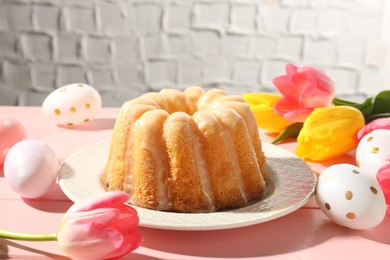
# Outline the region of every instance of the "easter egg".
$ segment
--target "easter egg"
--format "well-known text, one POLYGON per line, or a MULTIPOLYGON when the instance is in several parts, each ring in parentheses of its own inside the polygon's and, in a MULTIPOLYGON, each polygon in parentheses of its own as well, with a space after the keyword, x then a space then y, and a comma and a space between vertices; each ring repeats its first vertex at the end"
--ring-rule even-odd
POLYGON ((4 164, 4 161, 7 154, 13 145, 27 137, 26 131, 22 124, 16 120, 11 118, 0 118, 0 166, 4 164))
POLYGON ((386 205, 384 195, 376 179, 356 166, 345 164, 336 164, 325 169, 319 176, 316 188, 316 200, 320 208, 331 220, 340 225, 353 229, 367 229, 375 227, 383 221, 386 213, 386 205))
POLYGON ((378 172, 376 176, 378 182, 384 194, 386 200, 386 204, 389 205, 390 205, 390 164, 386 164, 378 170, 378 172))
POLYGON ((59 167, 59 162, 53 150, 46 144, 39 140, 31 139, 27 139, 17 143, 9 150, 4 163, 4 176, 7 182, 12 189, 21 196, 25 198, 37 198, 42 196, 52 187, 56 180, 59 167))
POLYGON ((70 84, 57 89, 49 94, 44 101, 42 107, 43 114, 55 122, 59 125, 70 126, 70 127, 84 124, 90 122, 97 114, 101 108, 102 104, 101 98, 97 90, 86 84, 77 83, 79 84, 70 84))
POLYGON ((365 135, 360 141, 356 149, 356 161, 358 165, 363 171, 371 174, 375 178, 377 173, 380 168, 386 164, 390 164, 390 130, 380 129, 371 132, 365 135))

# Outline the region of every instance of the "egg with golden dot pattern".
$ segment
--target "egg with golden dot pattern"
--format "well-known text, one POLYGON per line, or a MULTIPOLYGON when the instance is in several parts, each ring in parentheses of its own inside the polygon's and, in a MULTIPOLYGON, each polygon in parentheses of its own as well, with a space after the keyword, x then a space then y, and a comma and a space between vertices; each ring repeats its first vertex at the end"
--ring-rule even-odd
POLYGON ((380 224, 383 220, 386 214, 386 204, 384 195, 376 179, 368 173, 353 165, 347 164, 336 164, 327 168, 319 175, 316 187, 316 200, 319 207, 329 219, 340 225, 353 229, 370 229, 380 224))
POLYGON ((91 122, 100 110, 102 105, 101 97, 97 90, 91 86, 83 83, 77 83, 75 84, 70 84, 59 88, 50 93, 45 99, 42 105, 42 110, 45 116, 54 121, 56 124, 69 127, 73 127, 91 122))
POLYGON ((382 129, 378 129, 366 134, 366 135, 361 138, 356 149, 356 160, 362 170, 369 173, 373 176, 376 177, 378 170, 383 166, 390 163, 390 130, 382 129))

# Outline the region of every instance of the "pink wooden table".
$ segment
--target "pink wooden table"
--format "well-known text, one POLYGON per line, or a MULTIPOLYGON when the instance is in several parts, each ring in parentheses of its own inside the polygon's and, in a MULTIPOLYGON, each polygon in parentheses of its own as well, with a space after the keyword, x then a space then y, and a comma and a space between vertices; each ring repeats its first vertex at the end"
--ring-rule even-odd
MULTIPOLYGON (((358 231, 345 228, 330 222, 320 210, 313 197, 305 206, 294 212, 283 217, 264 223, 241 228, 213 231, 178 231, 162 230, 140 227, 139 230, 144 239, 142 246, 122 259, 255 259, 263 258, 268 259, 349 259, 357 258, 382 259, 390 259, 390 215, 389 210, 383 223, 371 230, 358 231)), ((78 129, 70 129, 57 127, 42 115, 40 107, 0 107, 0 117, 12 117, 21 122, 27 130, 28 138, 39 139, 51 146, 61 161, 84 146, 103 140, 109 139, 119 108, 104 108, 90 124, 78 129)), ((64 194, 57 184, 50 192, 41 199, 33 200, 22 199, 10 189, 6 182, 0 167, 0 228, 25 233, 56 233, 63 215, 72 203, 64 194)), ((46 242, 29 242, 0 239, 0 259, 66 259, 58 247, 56 241, 46 242)), ((353 156, 345 156, 336 160, 322 164, 309 164, 318 173, 331 164, 344 162, 353 163, 353 156)), ((296 143, 292 142, 280 146, 290 151, 294 151, 296 143)), ((263 134, 262 138, 267 141, 272 141, 271 137, 263 134)))

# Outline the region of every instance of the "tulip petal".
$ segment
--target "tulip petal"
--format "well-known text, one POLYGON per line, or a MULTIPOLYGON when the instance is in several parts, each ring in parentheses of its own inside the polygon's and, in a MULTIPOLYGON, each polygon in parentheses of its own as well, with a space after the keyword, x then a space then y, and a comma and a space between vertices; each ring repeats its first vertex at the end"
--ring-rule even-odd
POLYGON ((129 194, 128 196, 125 192, 117 191, 113 191, 111 192, 107 192, 99 194, 89 197, 85 199, 79 203, 75 203, 67 212, 67 214, 79 211, 86 211, 98 208, 107 207, 115 207, 128 201, 129 199, 129 194))
POLYGON ((87 223, 94 222, 106 225, 114 225, 117 221, 120 215, 120 211, 118 209, 112 208, 98 208, 100 209, 89 210, 91 211, 76 212, 67 216, 66 221, 73 224, 78 225, 86 224, 87 223))
POLYGON ((295 122, 303 122, 314 108, 330 106, 334 95, 334 85, 332 80, 327 75, 316 69, 311 67, 298 67, 291 64, 287 64, 285 69, 287 74, 274 78, 273 82, 276 87, 283 96, 275 105, 275 110, 278 115, 283 116, 290 121, 295 122))
POLYGON ((284 116, 288 121, 293 122, 304 122, 305 120, 310 114, 313 110, 314 109, 298 109, 300 110, 296 110, 285 113, 284 116))
POLYGON ((266 93, 248 93, 240 95, 244 98, 244 99, 250 106, 259 105, 263 105, 268 107, 272 107, 278 100, 282 98, 282 96, 278 94, 266 93))
POLYGON ((277 115, 272 107, 268 107, 260 105, 256 105, 258 106, 252 106, 251 108, 255 116, 257 125, 258 127, 267 131, 278 133, 282 131, 287 127, 293 123, 289 121, 284 118, 284 117, 277 115))
POLYGON ((274 132, 278 133, 282 131, 287 127, 293 123, 289 121, 284 118, 284 117, 279 115, 275 113, 274 107, 275 103, 279 101, 282 97, 281 95, 269 93, 248 93, 241 95, 244 99, 250 106, 255 116, 257 125, 258 127, 267 131, 274 132))
POLYGON ((62 228, 58 234, 58 243, 61 248, 68 256, 79 259, 104 259, 121 256, 129 252, 129 246, 123 246, 124 239, 121 233, 114 229, 98 223, 87 223, 89 224, 77 225, 70 225, 62 228))
POLYGON ((301 96, 299 100, 301 105, 304 107, 312 108, 330 106, 330 105, 332 101, 333 95, 328 92, 329 91, 324 91, 318 88, 315 88, 311 86, 309 86, 302 91, 301 96))
POLYGON ((137 230, 139 219, 136 210, 130 206, 124 203, 128 201, 129 196, 123 192, 116 192, 112 191, 93 196, 76 203, 68 210, 63 219, 57 238, 59 245, 64 252, 73 258, 82 259, 104 259, 118 257, 122 256, 132 251, 138 247, 143 240, 137 230))
POLYGON ((320 161, 335 158, 348 152, 356 147, 358 142, 356 135, 357 131, 364 125, 364 118, 361 112, 353 107, 341 106, 333 107, 316 108, 307 118, 297 140, 298 141, 298 145, 296 149, 296 154, 304 159, 309 159, 315 161, 320 161))
POLYGON ((295 75, 291 78, 287 76, 280 76, 273 79, 273 82, 275 86, 276 86, 278 90, 283 96, 285 98, 292 101, 294 100, 298 100, 300 97, 300 93, 306 86, 306 81, 303 80, 301 76, 299 76, 295 75))
POLYGON ((92 223, 98 223, 102 225, 109 226, 113 226, 117 229, 123 234, 126 234, 137 228, 139 221, 136 211, 131 207, 124 204, 122 210, 115 208, 104 208, 96 209, 88 211, 80 212, 76 212, 68 216, 67 220, 66 218, 67 223, 71 223, 73 225, 82 225, 92 223))
POLYGON ((277 102, 275 103, 274 108, 275 112, 279 115, 282 116, 291 122, 304 122, 307 117, 313 110, 313 108, 308 109, 308 108, 301 107, 298 103, 292 102, 287 101, 286 99, 282 98, 277 102))
POLYGON ((301 108, 297 102, 291 102, 284 98, 281 98, 280 100, 275 103, 274 108, 276 113, 282 116, 286 113, 292 111, 290 110, 294 110, 301 109, 301 108))
POLYGON ((285 66, 285 70, 288 76, 289 75, 293 75, 297 73, 299 67, 293 64, 290 63, 285 66))
POLYGON ((296 149, 296 154, 300 157, 304 159, 308 159, 314 161, 323 161, 335 158, 343 155, 355 148, 357 144, 356 139, 350 138, 346 138, 338 141, 329 142, 325 144, 319 145, 315 144, 317 140, 310 140, 311 143, 304 145, 298 145, 296 149))
POLYGON ((126 205, 125 204, 126 207, 125 208, 121 210, 121 213, 117 222, 116 225, 117 228, 123 231, 122 233, 127 232, 130 230, 135 230, 137 227, 139 223, 139 218, 136 211, 131 207, 126 205))
POLYGON ((309 67, 308 66, 304 67, 297 68, 297 72, 300 73, 305 74, 308 80, 315 84, 317 88, 326 93, 329 94, 333 95, 334 93, 334 83, 326 74, 319 70, 313 67, 309 67))
POLYGON ((138 248, 141 244, 143 240, 142 236, 139 234, 137 230, 128 231, 129 232, 122 232, 124 243, 123 248, 126 244, 126 254, 138 248))

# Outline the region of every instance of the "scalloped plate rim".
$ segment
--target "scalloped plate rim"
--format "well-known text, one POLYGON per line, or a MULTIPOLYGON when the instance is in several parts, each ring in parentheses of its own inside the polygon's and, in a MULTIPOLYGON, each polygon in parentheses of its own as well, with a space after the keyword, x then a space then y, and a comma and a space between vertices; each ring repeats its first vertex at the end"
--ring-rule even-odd
MULTIPOLYGON (((267 159, 266 165, 270 175, 272 190, 262 199, 243 207, 236 209, 207 213, 181 213, 157 211, 133 206, 137 211, 140 219, 140 226, 151 228, 174 230, 216 230, 242 227, 262 223, 276 219, 291 213, 305 205, 313 195, 317 178, 313 170, 301 159, 294 154, 280 147, 263 141, 263 150, 267 159), (287 184, 286 180, 293 181, 297 186, 287 184), (307 184, 301 186, 302 182, 307 184), (300 179, 295 179, 298 175, 300 179)), ((109 140, 104 140, 84 147, 69 156, 63 163, 59 172, 59 184, 62 190, 69 199, 75 202, 97 193, 106 192, 99 178, 108 157, 109 140)))

